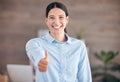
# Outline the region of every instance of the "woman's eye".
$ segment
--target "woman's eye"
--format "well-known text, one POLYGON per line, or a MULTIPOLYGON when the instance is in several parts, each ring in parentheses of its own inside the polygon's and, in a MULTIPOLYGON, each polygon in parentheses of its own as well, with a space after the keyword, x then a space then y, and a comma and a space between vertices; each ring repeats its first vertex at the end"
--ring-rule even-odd
POLYGON ((62 19, 63 18, 65 17, 58 17, 62 19))
POLYGON ((54 19, 54 17, 49 17, 50 19, 54 19))

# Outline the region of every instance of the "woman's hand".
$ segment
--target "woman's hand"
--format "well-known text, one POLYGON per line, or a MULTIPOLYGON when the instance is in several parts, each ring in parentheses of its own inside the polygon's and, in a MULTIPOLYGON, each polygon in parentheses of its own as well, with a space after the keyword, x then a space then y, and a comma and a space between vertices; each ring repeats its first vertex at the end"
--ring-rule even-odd
POLYGON ((38 69, 42 72, 46 72, 48 68, 49 60, 48 55, 48 51, 46 49, 45 53, 45 57, 40 60, 38 64, 38 69))

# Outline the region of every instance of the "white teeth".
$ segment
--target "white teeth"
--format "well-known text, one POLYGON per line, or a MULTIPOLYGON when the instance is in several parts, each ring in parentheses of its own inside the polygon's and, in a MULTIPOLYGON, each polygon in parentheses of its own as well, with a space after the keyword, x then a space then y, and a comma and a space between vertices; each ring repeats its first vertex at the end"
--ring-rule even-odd
POLYGON ((59 28, 61 27, 59 26, 54 26, 54 28, 58 29, 59 28))

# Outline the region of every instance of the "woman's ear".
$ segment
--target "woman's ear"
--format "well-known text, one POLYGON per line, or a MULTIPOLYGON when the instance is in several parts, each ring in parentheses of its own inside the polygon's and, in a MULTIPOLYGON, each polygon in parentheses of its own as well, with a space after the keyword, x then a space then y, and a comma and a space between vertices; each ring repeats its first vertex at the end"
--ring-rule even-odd
POLYGON ((68 25, 69 20, 69 16, 66 17, 67 23, 68 25))
POLYGON ((47 25, 47 18, 45 18, 45 22, 47 25))

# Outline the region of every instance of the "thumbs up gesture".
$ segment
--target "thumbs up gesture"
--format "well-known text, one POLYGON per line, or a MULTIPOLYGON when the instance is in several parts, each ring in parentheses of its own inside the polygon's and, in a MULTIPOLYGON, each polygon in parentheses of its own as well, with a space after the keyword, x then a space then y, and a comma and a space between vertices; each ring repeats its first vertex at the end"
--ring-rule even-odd
POLYGON ((38 69, 42 72, 46 72, 48 68, 49 59, 48 56, 48 51, 46 49, 45 53, 45 57, 40 60, 38 64, 38 69))

